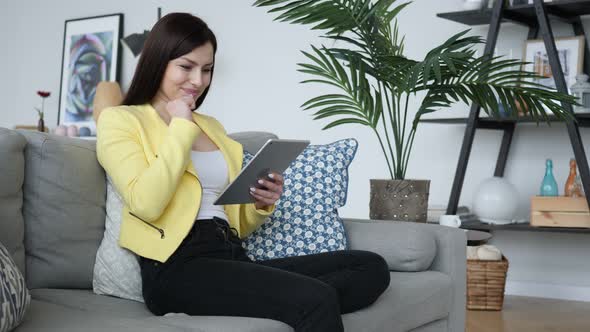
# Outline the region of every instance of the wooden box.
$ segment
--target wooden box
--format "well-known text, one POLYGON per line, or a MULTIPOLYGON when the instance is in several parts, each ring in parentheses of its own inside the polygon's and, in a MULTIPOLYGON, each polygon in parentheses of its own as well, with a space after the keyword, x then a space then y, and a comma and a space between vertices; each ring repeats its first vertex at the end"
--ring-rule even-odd
POLYGON ((590 213, 587 202, 585 197, 571 197, 559 196, 555 197, 535 196, 531 198, 531 217, 530 222, 531 226, 554 227, 590 228, 590 213))

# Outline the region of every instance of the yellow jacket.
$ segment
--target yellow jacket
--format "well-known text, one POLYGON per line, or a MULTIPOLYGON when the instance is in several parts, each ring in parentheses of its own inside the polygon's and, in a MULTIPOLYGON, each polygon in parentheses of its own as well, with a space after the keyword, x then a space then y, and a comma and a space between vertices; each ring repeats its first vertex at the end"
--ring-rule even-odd
MULTIPOLYGON (((202 189, 190 156, 191 147, 197 136, 203 131, 219 147, 227 163, 230 183, 237 175, 242 167, 243 149, 241 144, 229 138, 221 124, 215 119, 207 115, 193 113, 194 123, 181 118, 173 118, 167 126, 150 104, 135 106, 119 106, 106 109, 102 111, 97 124, 97 154, 98 160, 112 180, 114 185, 124 201, 119 244, 141 256, 163 262, 167 260, 178 247, 193 225, 200 206, 202 189)), ((254 204, 224 205, 230 226, 236 228, 241 238, 248 235, 261 225, 274 209, 274 205, 266 209, 256 209, 254 204)))

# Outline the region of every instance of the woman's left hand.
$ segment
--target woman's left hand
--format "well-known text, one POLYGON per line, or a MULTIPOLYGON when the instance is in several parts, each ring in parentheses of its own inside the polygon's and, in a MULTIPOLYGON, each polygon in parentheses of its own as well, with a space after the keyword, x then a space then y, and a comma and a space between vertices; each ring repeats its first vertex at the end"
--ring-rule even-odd
POLYGON ((279 199, 282 194, 283 190, 283 183, 284 179, 282 175, 273 172, 268 175, 268 178, 260 178, 258 181, 258 187, 250 187, 250 194, 254 197, 256 201, 255 203, 256 209, 262 209, 274 204, 279 199))

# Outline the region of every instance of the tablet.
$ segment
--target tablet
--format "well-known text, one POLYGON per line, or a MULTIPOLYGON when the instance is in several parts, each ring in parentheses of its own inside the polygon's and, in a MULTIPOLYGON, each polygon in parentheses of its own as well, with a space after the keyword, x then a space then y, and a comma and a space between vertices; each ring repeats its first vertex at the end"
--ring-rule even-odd
POLYGON ((216 205, 254 203, 255 199, 250 193, 250 187, 254 186, 258 188, 257 182, 259 178, 264 178, 268 179, 269 172, 274 172, 282 174, 296 158, 311 142, 307 140, 269 139, 255 155, 251 161, 245 166, 234 180, 227 186, 214 203, 216 205))

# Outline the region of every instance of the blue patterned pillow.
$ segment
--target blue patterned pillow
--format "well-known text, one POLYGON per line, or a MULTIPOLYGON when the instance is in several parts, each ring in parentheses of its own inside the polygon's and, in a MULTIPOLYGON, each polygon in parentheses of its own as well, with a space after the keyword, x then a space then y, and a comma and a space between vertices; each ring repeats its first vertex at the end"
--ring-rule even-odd
MULTIPOLYGON (((345 204, 347 196, 348 182, 348 167, 355 155, 358 143, 355 139, 349 138, 325 145, 309 145, 286 170, 283 175, 285 180, 283 190, 283 194, 277 202, 275 211, 266 222, 246 239, 243 244, 249 257, 254 260, 265 260, 277 258, 326 252, 346 249, 347 245, 343 223, 336 210, 345 204)), ((244 152, 244 165, 251 160, 252 155, 244 152)))
POLYGON ((20 324, 30 303, 30 295, 25 283, 25 280, 21 273, 12 259, 7 249, 0 243, 0 332, 10 331, 20 324))

